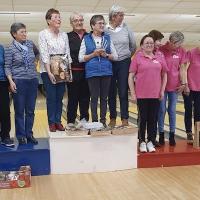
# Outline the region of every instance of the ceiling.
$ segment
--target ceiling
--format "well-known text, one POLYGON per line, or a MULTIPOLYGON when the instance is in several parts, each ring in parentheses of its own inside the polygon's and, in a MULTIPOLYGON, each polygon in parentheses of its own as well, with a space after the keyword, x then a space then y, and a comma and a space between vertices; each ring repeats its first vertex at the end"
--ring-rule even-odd
POLYGON ((62 30, 67 32, 71 30, 69 19, 70 14, 74 11, 80 12, 84 15, 85 21, 85 28, 90 31, 89 22, 92 15, 98 13, 104 13, 107 22, 107 14, 110 8, 113 4, 117 4, 125 8, 127 16, 125 16, 125 21, 134 32, 138 43, 144 34, 153 29, 156 29, 164 33, 166 41, 170 32, 178 30, 183 32, 185 35, 185 46, 190 47, 200 44, 200 17, 195 17, 200 15, 200 0, 45 0, 0 0, 0 43, 7 44, 12 40, 9 33, 10 25, 15 21, 26 24, 28 33, 28 38, 34 40, 37 45, 38 32, 46 27, 45 14, 48 9, 53 7, 57 9, 61 12, 62 24, 62 30), (27 12, 30 14, 10 14, 7 12, 27 12))

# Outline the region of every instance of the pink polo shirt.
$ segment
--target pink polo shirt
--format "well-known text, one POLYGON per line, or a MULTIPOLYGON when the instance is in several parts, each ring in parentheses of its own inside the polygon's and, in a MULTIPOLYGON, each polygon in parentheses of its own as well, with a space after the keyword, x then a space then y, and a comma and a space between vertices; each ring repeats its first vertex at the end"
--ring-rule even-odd
POLYGON ((160 51, 164 54, 167 65, 169 70, 167 74, 167 80, 166 91, 176 91, 177 89, 177 87, 179 87, 181 83, 180 82, 180 74, 179 72, 181 64, 183 64, 187 62, 187 58, 185 49, 181 47, 175 50, 171 50, 169 46, 169 42, 166 43, 166 44, 160 47, 160 51))
POLYGON ((190 90, 195 91, 200 91, 200 50, 197 48, 195 48, 187 52, 188 59, 190 63, 188 70, 188 85, 190 89, 190 90))
POLYGON ((163 71, 167 72, 168 71, 165 59, 162 53, 157 52, 152 59, 146 57, 142 51, 138 51, 133 58, 131 63, 129 72, 134 72, 136 77, 135 82, 135 90, 137 99, 144 98, 158 98, 160 97, 161 83, 161 72, 163 71))

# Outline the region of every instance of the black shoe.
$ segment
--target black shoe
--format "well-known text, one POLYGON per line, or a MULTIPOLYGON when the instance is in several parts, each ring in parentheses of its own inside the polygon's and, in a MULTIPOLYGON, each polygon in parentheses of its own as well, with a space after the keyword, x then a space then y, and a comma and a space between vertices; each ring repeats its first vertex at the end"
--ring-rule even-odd
POLYGON ((18 138, 18 142, 20 146, 21 145, 27 144, 27 139, 24 137, 20 137, 22 138, 18 138))
POLYGON ((161 146, 165 145, 165 141, 164 132, 160 132, 159 135, 159 143, 161 146))
POLYGON ((32 136, 31 137, 27 137, 27 143, 31 143, 36 145, 37 143, 38 145, 38 141, 32 136))
POLYGON ((14 147, 15 145, 14 146, 14 141, 13 140, 9 138, 6 138, 2 140, 1 143, 3 145, 7 147, 14 147))
POLYGON ((187 132, 187 143, 189 144, 193 144, 193 135, 190 131, 188 134, 187 132))
POLYGON ((169 145, 171 146, 175 146, 176 144, 174 137, 174 132, 170 132, 169 135, 169 145))

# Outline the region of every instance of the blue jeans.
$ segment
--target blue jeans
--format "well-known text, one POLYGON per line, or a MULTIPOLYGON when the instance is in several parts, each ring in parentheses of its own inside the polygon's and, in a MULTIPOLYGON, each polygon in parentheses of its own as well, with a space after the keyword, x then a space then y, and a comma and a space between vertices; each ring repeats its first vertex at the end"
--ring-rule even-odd
POLYGON ((164 132, 164 122, 165 118, 166 108, 167 98, 168 100, 168 105, 167 110, 169 117, 169 122, 170 132, 175 132, 176 124, 176 110, 177 96, 178 96, 176 92, 165 92, 164 97, 160 104, 160 107, 158 115, 158 124, 159 132, 164 132))
POLYGON ((44 71, 41 75, 46 93, 46 101, 47 107, 48 123, 49 125, 57 123, 61 123, 62 108, 63 104, 62 102, 65 90, 65 85, 64 81, 63 83, 52 84, 52 83, 49 78, 47 73, 45 72, 44 71))
POLYGON ((118 91, 120 103, 120 107, 121 119, 127 119, 129 118, 128 107, 128 80, 129 68, 131 60, 132 59, 128 58, 121 61, 116 61, 112 63, 113 75, 111 79, 110 89, 109 94, 108 105, 109 103, 110 116, 111 120, 112 118, 116 119, 117 115, 116 109, 116 105, 117 89, 118 91))
POLYGON ((35 106, 37 95, 38 83, 38 79, 36 78, 34 79, 15 79, 14 81, 16 85, 17 89, 17 93, 13 93, 13 98, 15 114, 15 122, 16 136, 18 139, 22 137, 29 137, 33 135, 32 129, 33 127, 34 119, 35 113, 34 115, 35 106))

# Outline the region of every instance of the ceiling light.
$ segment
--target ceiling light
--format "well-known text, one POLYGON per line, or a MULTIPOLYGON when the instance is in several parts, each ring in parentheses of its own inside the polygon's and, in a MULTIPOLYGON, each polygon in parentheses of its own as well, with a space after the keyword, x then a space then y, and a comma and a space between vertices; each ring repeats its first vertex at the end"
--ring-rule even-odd
POLYGON ((1 15, 5 15, 3 14, 8 15, 12 15, 15 14, 13 15, 22 14, 32 14, 28 12, 0 12, 1 15))

